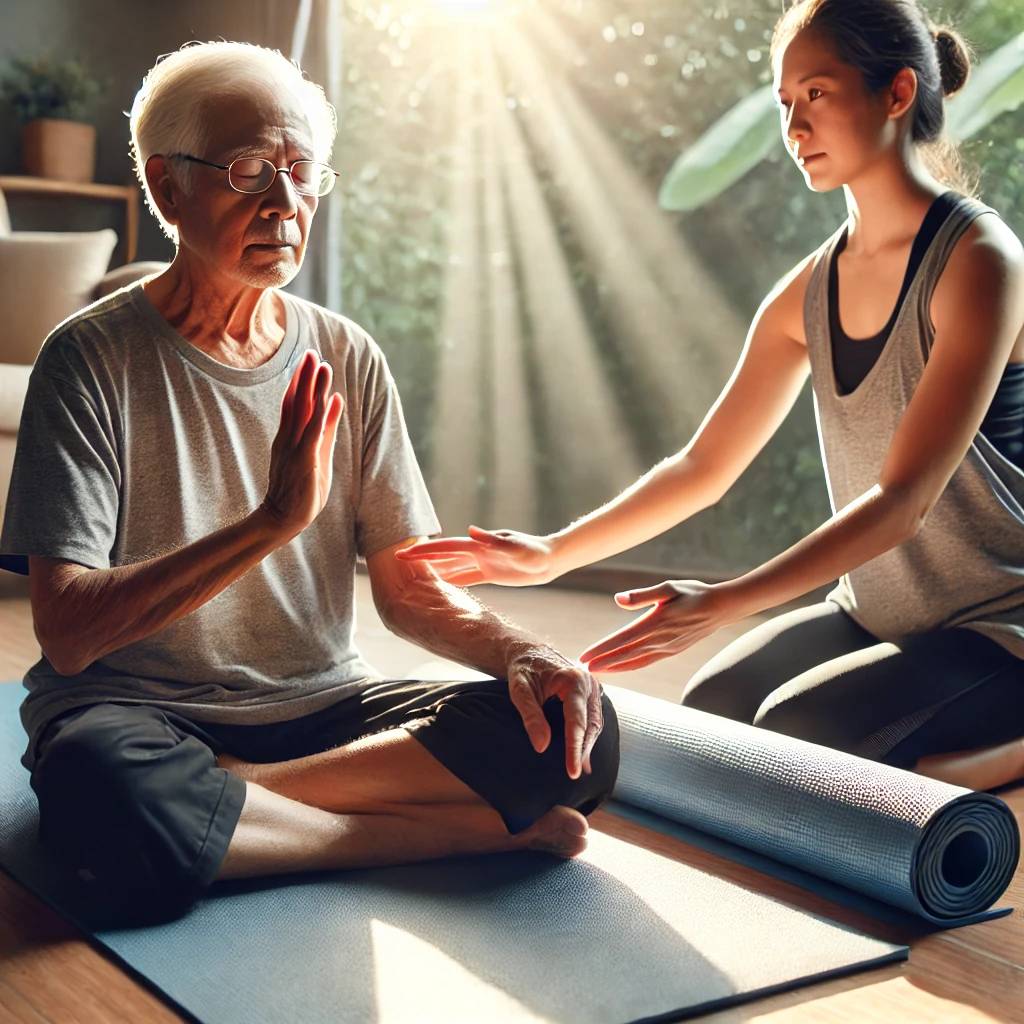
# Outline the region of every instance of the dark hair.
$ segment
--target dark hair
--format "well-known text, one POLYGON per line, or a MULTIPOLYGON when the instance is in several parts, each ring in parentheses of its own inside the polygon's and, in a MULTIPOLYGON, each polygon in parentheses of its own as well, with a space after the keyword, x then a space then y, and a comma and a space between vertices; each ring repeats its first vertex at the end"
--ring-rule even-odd
POLYGON ((950 27, 934 25, 915 0, 797 0, 776 23, 771 45, 772 56, 804 28, 812 26, 832 41, 841 60, 859 70, 871 93, 887 88, 901 69, 910 67, 917 75, 918 91, 912 115, 912 139, 922 146, 922 156, 931 173, 947 185, 969 195, 977 192, 977 173, 966 167, 956 145, 944 133, 945 120, 944 99, 960 90, 969 78, 971 54, 963 39, 950 27))

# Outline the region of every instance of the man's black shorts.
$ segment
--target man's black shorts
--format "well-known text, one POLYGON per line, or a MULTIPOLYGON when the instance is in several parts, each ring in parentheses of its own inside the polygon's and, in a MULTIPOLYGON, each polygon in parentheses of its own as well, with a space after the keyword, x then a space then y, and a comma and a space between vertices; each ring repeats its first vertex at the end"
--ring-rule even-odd
POLYGON ((544 705, 553 738, 544 754, 535 753, 502 679, 466 682, 383 681, 314 714, 286 722, 257 725, 221 725, 194 722, 181 714, 148 706, 107 703, 71 711, 52 722, 41 738, 32 783, 40 804, 40 835, 83 879, 98 884, 116 900, 147 901, 158 916, 183 911, 215 880, 242 810, 246 783, 215 764, 215 756, 225 752, 247 761, 270 763, 312 755, 380 731, 403 727, 455 775, 498 811, 511 833, 525 829, 557 803, 590 813, 610 794, 616 778, 619 754, 617 719, 610 701, 603 696, 604 729, 591 754, 592 773, 574 781, 566 775, 562 705, 556 698, 544 705))

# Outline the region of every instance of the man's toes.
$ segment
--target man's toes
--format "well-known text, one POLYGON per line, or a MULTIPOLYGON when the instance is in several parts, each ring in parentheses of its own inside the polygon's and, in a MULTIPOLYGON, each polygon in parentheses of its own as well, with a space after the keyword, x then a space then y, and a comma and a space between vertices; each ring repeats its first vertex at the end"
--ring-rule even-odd
POLYGON ((522 834, 523 844, 526 848, 546 852, 559 857, 570 858, 577 856, 585 850, 587 844, 586 837, 589 827, 587 820, 579 811, 565 806, 556 806, 550 810, 522 834))

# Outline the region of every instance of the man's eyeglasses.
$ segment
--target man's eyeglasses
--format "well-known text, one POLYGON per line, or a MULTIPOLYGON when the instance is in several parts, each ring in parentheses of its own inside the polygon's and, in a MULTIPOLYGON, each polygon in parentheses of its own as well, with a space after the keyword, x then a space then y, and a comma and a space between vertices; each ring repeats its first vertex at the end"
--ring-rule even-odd
POLYGON ((254 157, 239 157, 226 166, 183 153, 177 153, 170 156, 227 171, 229 184, 235 191, 246 194, 256 194, 268 190, 276 179, 278 173, 288 174, 297 193, 305 195, 323 197, 333 189, 339 174, 329 166, 320 162, 304 160, 295 161, 288 168, 279 168, 269 159, 254 157))

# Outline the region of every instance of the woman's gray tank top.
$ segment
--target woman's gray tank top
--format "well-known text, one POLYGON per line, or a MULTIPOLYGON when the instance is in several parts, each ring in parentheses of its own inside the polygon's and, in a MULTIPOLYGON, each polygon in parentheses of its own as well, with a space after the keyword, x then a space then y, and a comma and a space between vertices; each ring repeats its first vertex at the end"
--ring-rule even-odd
MULTIPOLYGON (((1024 473, 979 433, 916 536, 845 575, 828 596, 878 639, 897 642, 907 635, 953 626, 965 626, 988 636, 1024 659, 1024 473)), ((848 395, 840 394, 835 378, 829 332, 828 267, 842 227, 816 252, 805 298, 805 325, 821 451, 833 513, 876 485, 894 433, 922 375, 935 336, 929 309, 934 288, 958 239, 978 216, 995 211, 962 196, 927 249, 880 356, 860 385, 848 395)))

